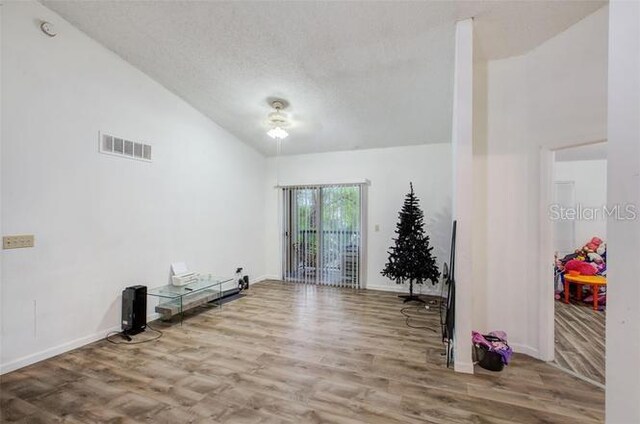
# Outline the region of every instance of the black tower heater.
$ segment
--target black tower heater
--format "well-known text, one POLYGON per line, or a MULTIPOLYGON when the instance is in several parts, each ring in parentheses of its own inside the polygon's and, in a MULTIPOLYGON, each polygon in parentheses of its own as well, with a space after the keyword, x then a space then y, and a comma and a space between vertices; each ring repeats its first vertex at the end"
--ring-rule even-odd
POLYGON ((127 335, 135 335, 145 330, 146 326, 147 287, 142 285, 136 285, 125 288, 122 293, 122 332, 127 335))

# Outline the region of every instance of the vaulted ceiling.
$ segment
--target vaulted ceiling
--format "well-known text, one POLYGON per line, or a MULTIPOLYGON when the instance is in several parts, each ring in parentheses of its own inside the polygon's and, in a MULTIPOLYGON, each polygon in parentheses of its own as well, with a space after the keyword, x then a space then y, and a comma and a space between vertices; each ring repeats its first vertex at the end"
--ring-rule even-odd
POLYGON ((295 2, 95 1, 42 1, 45 5, 178 95, 237 137, 267 155, 275 155, 275 142, 266 136, 266 115, 271 111, 267 99, 282 98, 288 101, 292 125, 283 146, 283 154, 291 154, 419 144, 449 142, 451 131, 454 25, 457 20, 475 17, 478 54, 490 60, 524 53, 601 7, 602 1, 538 1, 346 2, 295 2))

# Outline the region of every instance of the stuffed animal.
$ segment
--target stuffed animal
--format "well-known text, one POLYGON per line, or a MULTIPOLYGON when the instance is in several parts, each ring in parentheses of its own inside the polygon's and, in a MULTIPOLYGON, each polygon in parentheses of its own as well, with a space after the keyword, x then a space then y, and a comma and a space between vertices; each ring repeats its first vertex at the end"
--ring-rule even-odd
POLYGON ((603 262, 603 258, 597 253, 593 252, 589 253, 588 252, 587 258, 592 262, 596 262, 594 263, 599 264, 603 262))
POLYGON ((563 264, 569 261, 569 260, 577 258, 579 256, 579 252, 577 249, 575 253, 566 255, 566 256, 559 260, 563 263, 563 264))
POLYGON ((603 244, 603 242, 600 238, 596 237, 594 237, 590 240, 580 249, 576 252, 580 252, 580 254, 586 256, 588 253, 597 252, 598 248, 603 244))
POLYGON ((597 264, 597 275, 606 276, 607 271, 606 264, 607 263, 603 262, 599 264, 597 264))
POLYGON ((594 275, 598 272, 596 263, 587 262, 575 259, 572 259, 565 264, 565 271, 569 272, 570 271, 576 271, 583 275, 594 275))

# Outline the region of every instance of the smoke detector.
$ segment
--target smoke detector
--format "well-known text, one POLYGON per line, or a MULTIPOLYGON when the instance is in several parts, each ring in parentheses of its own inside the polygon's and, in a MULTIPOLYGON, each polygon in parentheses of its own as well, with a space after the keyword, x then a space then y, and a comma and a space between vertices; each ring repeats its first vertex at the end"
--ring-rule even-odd
POLYGON ((40 25, 40 28, 43 33, 50 37, 55 37, 57 34, 54 24, 51 23, 47 21, 42 21, 40 25))

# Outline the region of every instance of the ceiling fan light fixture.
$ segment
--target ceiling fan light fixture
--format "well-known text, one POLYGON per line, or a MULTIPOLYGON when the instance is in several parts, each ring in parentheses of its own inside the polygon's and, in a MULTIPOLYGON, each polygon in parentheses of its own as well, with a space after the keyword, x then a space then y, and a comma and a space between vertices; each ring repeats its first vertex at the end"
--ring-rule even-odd
POLYGON ((267 131, 267 135, 273 139, 282 140, 289 135, 287 131, 283 128, 289 125, 286 114, 282 113, 282 110, 285 106, 285 102, 280 100, 274 100, 270 105, 276 110, 268 115, 268 121, 271 128, 267 131))
POLYGON ((289 135, 287 131, 282 128, 278 126, 269 130, 267 133, 271 138, 280 140, 285 139, 289 135))

